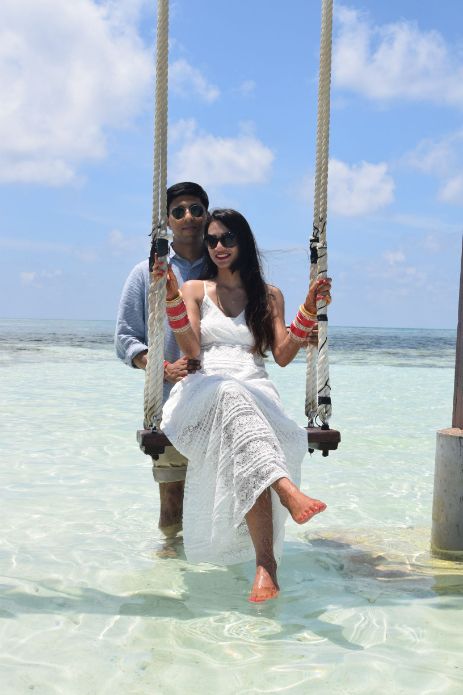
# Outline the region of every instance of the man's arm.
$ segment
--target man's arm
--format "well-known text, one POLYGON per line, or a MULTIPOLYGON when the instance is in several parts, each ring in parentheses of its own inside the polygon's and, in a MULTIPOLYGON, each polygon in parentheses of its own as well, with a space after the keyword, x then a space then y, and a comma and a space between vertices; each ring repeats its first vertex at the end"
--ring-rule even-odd
POLYGON ((115 344, 117 356, 128 365, 137 368, 143 368, 146 364, 146 355, 148 348, 145 342, 145 298, 147 289, 146 284, 147 275, 141 262, 132 270, 126 281, 122 291, 118 312, 115 336, 115 344))

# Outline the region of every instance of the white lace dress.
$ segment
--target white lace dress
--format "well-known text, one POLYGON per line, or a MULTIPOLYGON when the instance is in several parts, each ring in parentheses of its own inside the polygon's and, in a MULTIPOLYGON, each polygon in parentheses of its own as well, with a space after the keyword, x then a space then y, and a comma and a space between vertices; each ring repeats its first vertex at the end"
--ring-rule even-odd
MULTIPOLYGON (((161 427, 173 444, 189 461, 185 485, 183 527, 185 553, 189 561, 228 565, 251 559, 255 556, 245 517, 262 492, 278 479, 285 475, 298 485, 302 460, 307 450, 306 431, 285 415, 276 389, 269 379, 262 359, 251 352, 253 338, 245 322, 243 311, 237 318, 226 317, 208 296, 205 284, 205 294, 201 309, 201 370, 186 377, 176 384, 164 406, 161 427)), ((284 536, 284 525, 287 513, 272 489, 272 506, 275 556, 279 562, 284 536)))

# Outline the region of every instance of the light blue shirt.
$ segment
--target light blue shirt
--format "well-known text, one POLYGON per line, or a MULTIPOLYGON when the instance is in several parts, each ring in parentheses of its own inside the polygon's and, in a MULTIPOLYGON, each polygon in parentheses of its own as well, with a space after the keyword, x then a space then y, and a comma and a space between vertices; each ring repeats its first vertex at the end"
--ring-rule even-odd
MULTIPOLYGON (((115 337, 115 345, 117 356, 128 365, 134 367, 133 360, 138 354, 148 349, 148 295, 150 279, 148 258, 135 266, 129 275, 122 290, 117 319, 115 337)), ((169 259, 180 288, 187 280, 198 279, 203 269, 203 258, 191 262, 175 253, 169 259)), ((170 362, 174 362, 180 358, 180 352, 175 337, 166 320, 165 327, 164 359, 170 362)), ((164 401, 173 385, 166 383, 164 387, 164 401)))

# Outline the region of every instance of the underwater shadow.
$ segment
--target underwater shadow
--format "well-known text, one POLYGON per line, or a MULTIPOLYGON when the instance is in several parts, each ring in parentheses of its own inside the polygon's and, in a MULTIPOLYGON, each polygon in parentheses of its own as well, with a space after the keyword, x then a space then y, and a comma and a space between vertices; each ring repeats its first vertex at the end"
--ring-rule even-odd
MULTIPOLYGON (((363 650, 362 646, 349 641, 343 634, 344 626, 323 620, 323 615, 337 607, 355 609, 370 604, 383 605, 402 604, 422 598, 437 596, 459 597, 463 596, 463 573, 435 572, 429 567, 411 565, 407 558, 391 559, 380 553, 340 540, 319 537, 298 541, 290 541, 285 544, 285 554, 279 575, 282 591, 278 599, 262 604, 250 604, 247 599, 254 568, 252 563, 225 568, 208 565, 189 565, 184 558, 181 544, 176 544, 174 558, 168 544, 166 554, 153 553, 153 570, 136 573, 129 579, 141 589, 114 593, 91 587, 64 588, 56 579, 36 582, 34 594, 17 590, 14 585, 3 585, 1 617, 13 619, 23 614, 85 614, 138 617, 192 621, 233 613, 252 620, 259 618, 278 622, 278 629, 264 636, 266 640, 290 640, 309 632, 346 650, 363 650), (180 585, 176 595, 169 595, 170 587, 163 586, 163 565, 167 562, 170 577, 173 563, 180 585)), ((456 608, 451 601, 438 603, 439 609, 456 608)))

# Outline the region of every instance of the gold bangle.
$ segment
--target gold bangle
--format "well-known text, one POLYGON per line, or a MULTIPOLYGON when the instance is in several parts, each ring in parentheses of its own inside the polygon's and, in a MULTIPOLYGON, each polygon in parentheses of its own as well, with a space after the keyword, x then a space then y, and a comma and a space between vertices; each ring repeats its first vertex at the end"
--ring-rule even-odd
POLYGON ((301 304, 299 308, 301 312, 307 319, 312 320, 317 320, 317 316, 316 312, 315 314, 310 313, 305 307, 304 304, 301 304))
POLYGON ((180 304, 183 299, 183 298, 181 293, 179 289, 178 293, 173 299, 169 300, 166 299, 166 306, 169 307, 175 307, 180 304))

